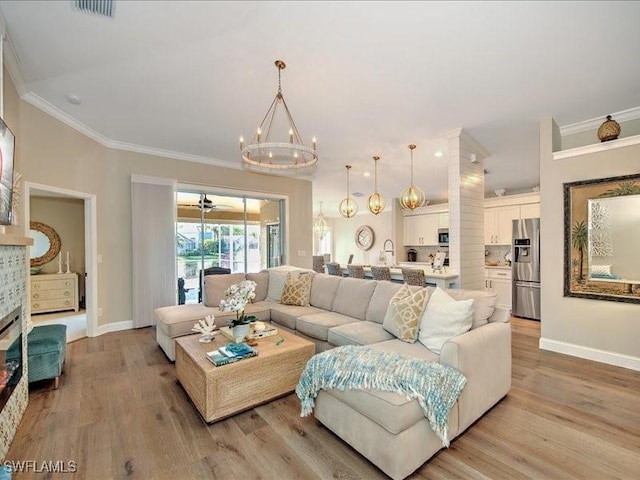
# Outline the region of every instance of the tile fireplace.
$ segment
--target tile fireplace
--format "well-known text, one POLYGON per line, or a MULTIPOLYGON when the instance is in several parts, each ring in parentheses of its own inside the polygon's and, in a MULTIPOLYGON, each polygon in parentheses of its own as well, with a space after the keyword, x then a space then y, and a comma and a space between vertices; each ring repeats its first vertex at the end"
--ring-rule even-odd
POLYGON ((25 360, 22 342, 22 308, 18 307, 0 320, 0 412, 2 411, 22 377, 23 371, 23 365, 25 360))

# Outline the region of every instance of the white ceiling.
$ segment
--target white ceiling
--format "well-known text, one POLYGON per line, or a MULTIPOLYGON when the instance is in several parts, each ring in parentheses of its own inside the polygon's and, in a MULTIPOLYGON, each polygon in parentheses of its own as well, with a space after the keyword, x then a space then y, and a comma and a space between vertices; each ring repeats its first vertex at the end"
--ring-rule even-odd
POLYGON ((409 143, 415 143, 415 181, 433 201, 447 200, 446 156, 436 159, 433 152, 444 147, 443 133, 462 126, 492 154, 485 160, 487 192, 506 187, 508 193, 527 191, 538 184, 538 119, 552 115, 561 126, 640 106, 638 47, 640 43, 640 2, 222 2, 116 1, 113 20, 73 11, 72 1, 0 2, 22 77, 17 88, 28 98, 44 100, 109 141, 164 150, 239 166, 238 137, 251 137, 277 90, 277 72, 272 62, 279 57, 288 64, 283 74, 283 91, 301 134, 309 145, 312 135, 318 136, 319 165, 312 173, 315 211, 322 200, 325 214, 336 215, 338 203, 346 193, 345 164, 353 164, 351 190, 366 194, 358 200, 363 213, 367 196, 373 192, 373 178, 362 174, 373 169, 372 155, 379 155, 379 190, 388 199, 398 196, 409 183, 409 143), (83 100, 79 106, 67 102, 67 94, 78 94, 83 100))

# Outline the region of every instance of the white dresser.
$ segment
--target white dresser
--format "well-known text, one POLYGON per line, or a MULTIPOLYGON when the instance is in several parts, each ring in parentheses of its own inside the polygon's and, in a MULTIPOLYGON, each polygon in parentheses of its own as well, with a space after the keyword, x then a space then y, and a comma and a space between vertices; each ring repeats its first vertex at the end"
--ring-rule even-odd
POLYGON ((78 311, 79 307, 78 288, 78 277, 76 273, 64 273, 60 274, 39 274, 30 276, 31 292, 30 298, 31 308, 31 313, 38 313, 71 310, 78 311))

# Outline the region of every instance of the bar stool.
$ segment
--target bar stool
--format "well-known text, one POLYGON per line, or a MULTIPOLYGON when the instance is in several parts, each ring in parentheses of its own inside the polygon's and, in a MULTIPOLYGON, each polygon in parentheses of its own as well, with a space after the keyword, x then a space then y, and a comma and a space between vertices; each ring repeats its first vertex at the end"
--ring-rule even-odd
POLYGON ((364 269, 362 265, 358 265, 348 264, 347 267, 348 273, 350 277, 355 278, 359 278, 363 279, 364 277, 364 269))
POLYGON ((385 266, 372 266, 371 268, 372 276, 374 280, 384 280, 391 281, 390 268, 385 266))
POLYGON ((333 262, 328 262, 330 263, 326 263, 327 271, 328 274, 331 275, 339 276, 343 276, 342 269, 339 263, 333 262))
POLYGON ((424 272, 422 269, 406 268, 402 268, 403 282, 409 285, 424 286, 426 281, 424 272))
POLYGON ((323 255, 314 255, 313 258, 313 262, 312 266, 313 270, 319 273, 324 273, 324 267, 325 263, 323 255))

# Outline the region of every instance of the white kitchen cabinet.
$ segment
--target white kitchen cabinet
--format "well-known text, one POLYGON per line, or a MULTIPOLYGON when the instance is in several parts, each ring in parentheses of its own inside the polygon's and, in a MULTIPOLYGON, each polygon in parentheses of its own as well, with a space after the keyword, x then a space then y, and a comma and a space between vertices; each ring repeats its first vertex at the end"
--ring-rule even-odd
POLYGON ((448 228, 449 226, 449 213, 442 213, 438 214, 438 228, 448 228))
POLYGON ((485 245, 510 245, 512 240, 512 221, 520 218, 520 205, 514 205, 510 206, 506 206, 487 208, 485 210, 485 245))
POLYGON ((520 219, 535 218, 540 218, 540 203, 534 203, 530 204, 524 204, 520 206, 520 219))
POLYGON ((426 214, 422 215, 404 216, 404 246, 417 246, 421 245, 430 246, 434 246, 438 245, 438 214, 426 214))
POLYGON ((506 308, 511 309, 512 303, 512 290, 511 269, 485 269, 485 291, 497 294, 497 305, 506 308))
POLYGON ((79 308, 78 285, 78 277, 76 273, 62 273, 60 274, 39 274, 30 276, 31 292, 31 313, 55 312, 56 311, 73 310, 77 312, 79 308))

